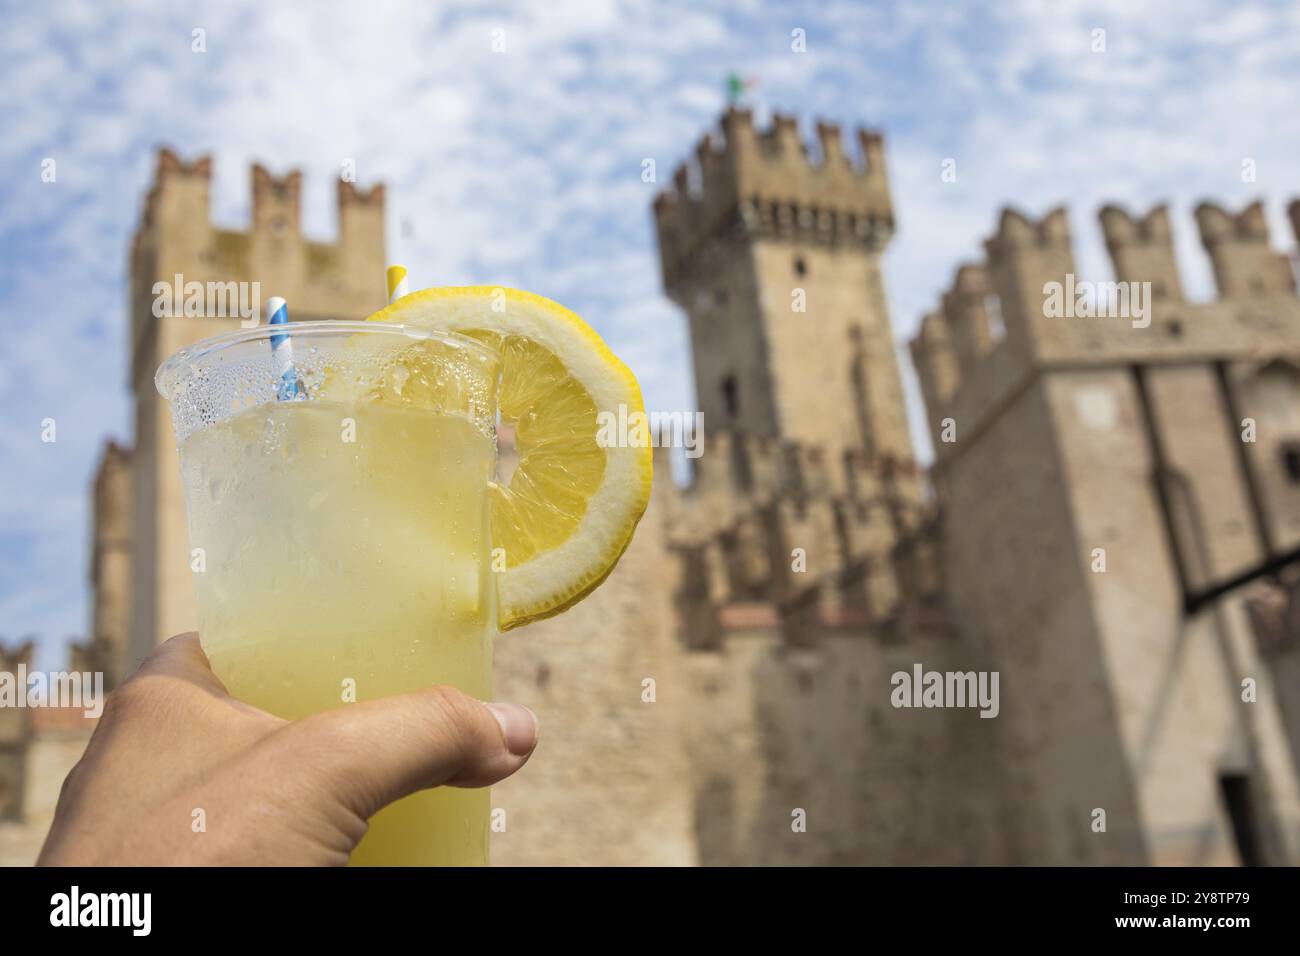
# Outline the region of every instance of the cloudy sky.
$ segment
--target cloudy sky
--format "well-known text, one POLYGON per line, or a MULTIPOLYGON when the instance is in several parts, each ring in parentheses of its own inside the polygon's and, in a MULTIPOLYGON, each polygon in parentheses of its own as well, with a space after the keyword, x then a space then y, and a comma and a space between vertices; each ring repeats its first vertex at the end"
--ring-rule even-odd
POLYGON ((1069 205, 1083 277, 1109 277, 1094 214, 1108 200, 1143 209, 1161 199, 1174 204, 1185 284, 1197 299, 1214 294, 1189 211, 1203 197, 1238 206, 1258 196, 1267 200, 1275 245, 1290 248, 1281 209, 1300 189, 1300 127, 1294 107, 1300 68, 1300 6, 1278 2, 1001 2, 992 13, 964 3, 817 3, 803 13, 790 3, 558 2, 524 4, 343 2, 0 3, 0 294, 5 329, 0 358, 0 638, 39 635, 46 666, 57 666, 56 645, 87 630, 88 485, 104 439, 129 440, 124 272, 128 244, 160 143, 216 157, 214 219, 240 229, 249 215, 248 165, 305 172, 307 233, 327 240, 334 232, 333 183, 343 161, 354 160, 360 183, 388 182, 390 257, 409 264, 415 284, 501 283, 533 289, 570 305, 588 318, 637 372, 655 409, 693 407, 684 319, 660 292, 642 161, 654 157, 662 180, 717 118, 731 71, 758 81, 746 97, 764 122, 772 109, 884 128, 899 231, 885 261, 896 336, 904 342, 960 261, 975 254, 1003 204, 1014 203, 1036 216, 1062 200, 1069 205), (40 441, 45 418, 57 421, 57 442, 40 441), (944 159, 956 159, 957 182, 940 180, 944 159), (1254 159, 1258 181, 1242 183, 1242 160, 1254 159), (41 181, 46 158, 56 160, 57 181, 41 181), (806 34, 806 52, 791 51, 796 28, 806 34), (194 30, 205 30, 206 53, 193 51, 194 30), (1105 30, 1105 52, 1093 51, 1096 30, 1105 30))

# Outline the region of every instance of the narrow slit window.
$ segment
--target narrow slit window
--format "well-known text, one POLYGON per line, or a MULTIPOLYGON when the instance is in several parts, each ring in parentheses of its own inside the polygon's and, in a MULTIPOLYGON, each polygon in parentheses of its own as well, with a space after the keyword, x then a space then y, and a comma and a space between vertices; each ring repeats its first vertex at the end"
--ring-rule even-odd
POLYGON ((722 397, 725 411, 728 416, 735 417, 739 411, 739 403, 738 388, 734 375, 728 375, 723 378, 721 385, 722 397))
POLYGON ((1006 335, 1006 330, 999 297, 995 294, 990 293, 984 297, 984 302, 990 341, 995 344, 1003 340, 1006 335))
POLYGON ((1282 448, 1281 453, 1283 469, 1289 481, 1293 484, 1300 484, 1300 443, 1289 443, 1282 448))

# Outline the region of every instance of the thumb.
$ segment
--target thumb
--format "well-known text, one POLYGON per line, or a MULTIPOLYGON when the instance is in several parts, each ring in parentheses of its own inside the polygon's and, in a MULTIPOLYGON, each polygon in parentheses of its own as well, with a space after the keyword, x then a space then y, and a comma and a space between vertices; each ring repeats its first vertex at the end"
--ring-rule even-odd
POLYGON ((286 750, 305 762, 304 771, 350 809, 366 819, 391 802, 420 790, 439 786, 486 787, 511 775, 526 762, 536 745, 538 726, 534 713, 521 706, 507 703, 485 704, 452 687, 437 686, 406 694, 347 706, 307 717, 283 728, 286 750))

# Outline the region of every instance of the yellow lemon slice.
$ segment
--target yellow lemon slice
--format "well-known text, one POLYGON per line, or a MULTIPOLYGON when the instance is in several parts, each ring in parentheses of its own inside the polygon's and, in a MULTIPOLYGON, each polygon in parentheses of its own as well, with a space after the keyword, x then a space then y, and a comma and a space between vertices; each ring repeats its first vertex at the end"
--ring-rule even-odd
MULTIPOLYGON (((483 286, 435 288, 412 293, 371 316, 369 320, 435 328, 467 335, 496 348, 503 357, 499 407, 503 423, 514 428, 518 462, 508 482, 491 488, 493 547, 503 549, 505 570, 498 575, 499 626, 504 631, 562 612, 588 595, 609 575, 628 544, 650 498, 653 454, 645 431, 625 427, 646 418, 637 379, 586 323, 566 308, 541 296, 515 289, 483 286)), ((419 342, 402 355, 403 365, 419 367, 419 342)), ((418 400, 437 405, 440 396, 431 391, 418 400)))

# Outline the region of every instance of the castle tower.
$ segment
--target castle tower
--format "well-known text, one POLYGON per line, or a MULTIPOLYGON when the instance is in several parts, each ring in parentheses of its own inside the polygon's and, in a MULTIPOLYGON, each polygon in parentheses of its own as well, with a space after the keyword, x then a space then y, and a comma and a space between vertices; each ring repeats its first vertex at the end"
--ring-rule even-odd
POLYGON ((74 669, 104 672, 106 689, 112 689, 126 676, 121 669, 126 660, 131 625, 133 504, 132 485, 132 455, 130 450, 110 441, 104 447, 93 490, 93 536, 90 574, 93 600, 90 639, 84 649, 84 659, 75 664, 74 669))
POLYGON ((928 317, 912 346, 937 448, 934 475, 944 509, 942 554, 949 609, 964 638, 988 648, 1002 673, 1002 722, 1009 754, 1006 800, 1021 807, 1017 856, 1040 863, 1213 864, 1295 862, 1300 851, 1300 787, 1287 718, 1299 693, 1261 654, 1245 608, 1249 581, 1300 557, 1300 307, 1282 257, 1271 251, 1259 204, 1235 215, 1205 203, 1195 213, 1219 285, 1217 302, 1188 304, 1179 286, 1166 210, 1161 205, 1140 218, 1110 206, 1100 216, 1117 281, 1151 285, 1142 310, 1070 318, 1043 307, 1048 288, 1074 271, 1066 213, 1059 209, 1038 220, 1007 210, 985 248, 1004 327, 1004 338, 985 350, 986 333, 961 328, 973 314, 949 308, 971 278, 960 273, 940 315, 928 317), (1105 812, 1105 831, 1095 830, 1098 809, 1105 812))
POLYGON ((339 181, 339 238, 332 244, 304 239, 300 224, 301 174, 295 171, 278 180, 259 165, 252 170, 252 223, 247 233, 217 229, 210 220, 211 159, 206 157, 187 163, 163 148, 130 253, 131 354, 130 385, 135 401, 135 443, 128 466, 124 455, 107 452, 96 483, 95 635, 110 631, 124 603, 130 603, 130 626, 117 676, 125 676, 162 639, 197 626, 184 506, 170 413, 153 386, 154 371, 173 352, 196 341, 260 321, 260 303, 273 294, 288 299, 291 319, 360 319, 384 304, 383 185, 362 193, 350 182, 339 181), (116 530, 130 513, 130 562, 123 561, 123 536, 116 530), (127 581, 131 590, 129 602, 119 593, 127 581))
POLYGON ((683 597, 688 645, 712 647, 733 621, 764 621, 801 646, 848 619, 885 621, 899 612, 902 586, 893 553, 902 536, 924 519, 921 477, 915 465, 879 261, 894 225, 880 134, 859 130, 856 157, 846 151, 839 126, 817 123, 818 146, 805 146, 792 116, 776 114, 771 130, 756 131, 749 111, 731 108, 721 117, 722 140, 706 135, 654 206, 665 290, 688 313, 698 397, 708 436, 707 448, 675 513, 673 541, 699 573, 690 573, 683 597))
POLYGON ((819 122, 817 160, 801 139, 793 116, 775 115, 772 130, 756 132, 749 111, 731 108, 721 117, 722 141, 706 135, 697 147, 694 164, 677 169, 672 190, 656 197, 655 214, 665 290, 689 315, 699 407, 710 430, 733 429, 749 435, 821 447, 835 463, 848 451, 912 461, 912 453, 879 259, 894 230, 882 136, 865 130, 857 133, 858 158, 846 153, 839 126, 819 122))
MULTIPOLYGON (((858 158, 847 156, 837 126, 818 124, 820 147, 805 148, 792 118, 778 115, 768 132, 755 132, 749 113, 732 109, 722 117, 723 142, 707 137, 655 206, 665 289, 688 313, 706 442, 689 486, 667 497, 675 573, 687 727, 710 729, 686 735, 699 859, 706 864, 944 863, 1002 859, 1002 829, 993 797, 999 775, 992 720, 921 720, 891 705, 884 691, 904 661, 963 672, 988 668, 980 650, 954 641, 935 598, 942 585, 932 554, 931 513, 913 457, 881 276, 880 255, 894 228, 880 135, 858 133, 858 158), (810 839, 790 826, 792 808, 814 820, 891 820, 890 827, 845 823, 810 839)), ((944 313, 968 319, 958 333, 929 321, 931 383, 944 395, 956 387, 959 360, 972 361, 995 346, 979 327, 988 279, 971 268, 944 313)))

